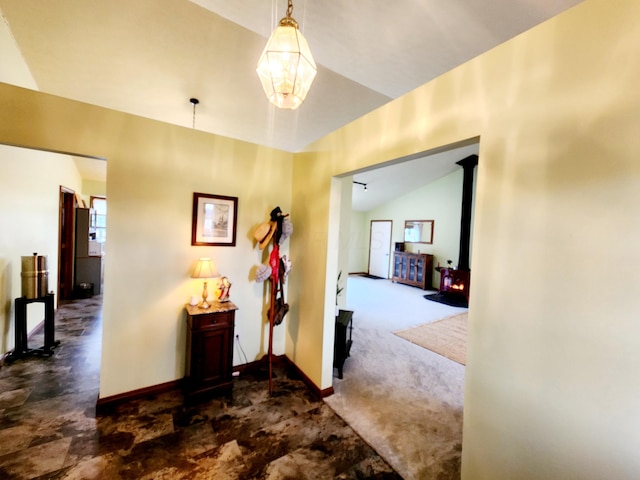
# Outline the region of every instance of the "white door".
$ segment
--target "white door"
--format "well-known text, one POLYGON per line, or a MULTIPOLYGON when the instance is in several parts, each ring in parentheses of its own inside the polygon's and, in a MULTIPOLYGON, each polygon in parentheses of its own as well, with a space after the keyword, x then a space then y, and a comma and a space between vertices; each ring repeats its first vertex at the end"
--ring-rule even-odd
POLYGON ((392 221, 388 220, 371 220, 370 234, 369 275, 388 279, 391 245, 391 235, 392 221))

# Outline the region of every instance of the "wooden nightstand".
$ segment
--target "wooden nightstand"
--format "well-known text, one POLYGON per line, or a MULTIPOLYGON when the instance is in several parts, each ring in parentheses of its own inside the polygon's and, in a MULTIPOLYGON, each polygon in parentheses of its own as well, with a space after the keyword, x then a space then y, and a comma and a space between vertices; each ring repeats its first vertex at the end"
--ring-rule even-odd
POLYGON ((239 308, 231 302, 215 303, 205 310, 197 306, 186 305, 188 330, 187 335, 185 384, 185 398, 194 399, 220 391, 230 391, 232 386, 233 350, 235 310, 239 308))

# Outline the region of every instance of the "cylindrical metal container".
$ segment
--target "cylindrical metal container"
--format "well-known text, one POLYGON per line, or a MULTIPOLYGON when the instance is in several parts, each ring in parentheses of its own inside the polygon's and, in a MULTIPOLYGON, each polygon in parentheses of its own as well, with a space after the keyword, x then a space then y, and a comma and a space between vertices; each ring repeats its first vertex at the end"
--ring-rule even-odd
POLYGON ((22 296, 31 299, 41 298, 45 297, 48 292, 48 280, 47 255, 38 255, 35 253, 31 256, 22 256, 22 269, 21 273, 22 283, 22 296))

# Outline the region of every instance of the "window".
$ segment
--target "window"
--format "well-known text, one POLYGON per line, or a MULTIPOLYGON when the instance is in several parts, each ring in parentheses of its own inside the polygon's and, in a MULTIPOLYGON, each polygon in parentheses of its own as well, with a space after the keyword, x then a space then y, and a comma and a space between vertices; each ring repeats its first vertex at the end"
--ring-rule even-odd
POLYGON ((106 243, 106 225, 107 203, 106 197, 90 196, 90 205, 93 210, 91 221, 91 231, 93 234, 95 240, 101 243, 106 243))

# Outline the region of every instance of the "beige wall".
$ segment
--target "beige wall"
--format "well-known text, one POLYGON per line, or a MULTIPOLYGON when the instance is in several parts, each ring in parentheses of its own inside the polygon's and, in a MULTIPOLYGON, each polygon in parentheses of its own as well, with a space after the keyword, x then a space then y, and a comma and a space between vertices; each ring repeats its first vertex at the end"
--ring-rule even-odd
MULTIPOLYGON (((107 225, 109 240, 105 264, 103 342, 100 395, 104 397, 180 379, 184 374, 185 318, 183 306, 190 296, 201 292, 203 283, 189 278, 195 263, 200 256, 211 256, 221 273, 232 281, 231 298, 239 307, 236 317, 236 332, 249 361, 261 358, 266 352, 268 333, 265 323, 264 285, 255 283, 252 275, 255 267, 266 260, 265 253, 254 247, 252 236, 254 226, 268 219, 270 210, 278 204, 286 213, 290 208, 292 159, 290 154, 164 124, 7 85, 0 83, 0 125, 0 143, 10 143, 107 158, 107 191, 109 206, 107 225), (237 247, 191 247, 192 196, 194 191, 238 197, 237 247)), ((274 330, 274 353, 284 354, 285 325, 274 330)), ((244 363, 237 348, 234 364, 244 363)), ((284 255, 288 250, 288 240, 281 249, 284 255)))
POLYGON ((368 268, 368 254, 370 230, 369 221, 367 214, 369 212, 352 211, 350 217, 349 261, 348 273, 356 273, 367 272, 368 268))
POLYGON ((199 286, 187 277, 196 257, 209 253, 234 283, 231 296, 241 305, 237 324, 242 338, 253 339, 252 352, 259 352, 262 290, 250 282, 250 266, 259 262, 259 255, 250 245, 250 231, 276 203, 291 211, 295 228, 290 247, 294 265, 289 284, 290 316, 277 334, 286 336, 286 351, 321 389, 331 386, 330 340, 339 252, 328 241, 347 235, 329 231, 344 223, 333 219, 331 176, 480 136, 480 147, 474 232, 471 310, 465 397, 463 472, 464 479, 567 479, 638 478, 640 470, 636 449, 640 428, 637 411, 640 325, 636 319, 640 254, 634 247, 640 235, 637 207, 640 203, 640 119, 640 64, 635 61, 640 43, 640 4, 635 0, 587 0, 575 8, 481 56, 322 139, 304 154, 290 155, 7 86, 0 84, 0 141, 108 157, 109 245, 105 283, 104 340, 101 392, 105 396, 181 377, 184 329, 180 303, 199 286), (189 245, 191 191, 203 191, 240 196, 239 246, 234 249, 200 249, 189 245))
POLYGON ((0 63, 0 80, 4 82, 32 89, 37 89, 37 85, 31 74, 31 73, 16 43, 4 17, 0 10, 0 58, 3 60, 0 63))
MULTIPOLYGON (((108 157, 108 246, 105 279, 105 316, 103 362, 109 369, 102 369, 101 396, 137 388, 142 384, 153 385, 184 376, 185 326, 183 305, 191 295, 201 293, 202 282, 188 279, 196 260, 202 256, 211 256, 222 275, 226 275, 232 283, 231 298, 239 307, 236 317, 236 330, 249 361, 259 359, 266 352, 267 330, 262 328, 265 319, 263 285, 252 281, 253 268, 266 260, 264 253, 253 247, 252 233, 255 226, 269 218, 269 213, 277 204, 287 213, 290 201, 291 167, 290 155, 185 129, 135 119, 130 138, 119 138, 122 146, 136 145, 108 157), (194 247, 190 246, 192 201, 193 191, 238 197, 237 247, 194 247), (125 383, 118 374, 128 368, 133 360, 140 370, 133 371, 125 383), (123 355, 122 350, 108 347, 122 342, 124 337, 133 351, 123 355)), ((284 352, 284 325, 274 333, 274 353, 280 354, 284 352)), ((245 363, 236 347, 234 364, 245 363)), ((287 254, 286 243, 280 253, 287 254)))
MULTIPOLYGON (((480 135, 480 147, 474 233, 470 331, 466 377, 463 458, 464 479, 572 479, 639 478, 640 466, 635 448, 640 440, 640 420, 637 414, 640 323, 636 319, 640 254, 635 246, 640 236, 640 136, 640 63, 636 61, 640 36, 640 2, 589 0, 324 138, 295 159, 293 203, 302 233, 293 251, 314 251, 316 261, 301 264, 298 273, 319 292, 331 259, 320 247, 330 215, 328 177, 480 135)), ((323 322, 331 326, 330 312, 323 312, 324 299, 308 296, 300 304, 299 338, 320 337, 323 322)), ((325 359, 299 358, 311 370, 325 359)))
MULTIPOLYGON (((89 180, 83 179, 82 184, 82 190, 86 205, 88 208, 90 205, 90 196, 106 196, 106 182, 101 181, 89 180)), ((104 160, 94 160, 97 162, 101 162, 104 160)))
MULTIPOLYGON (((15 342, 14 299, 22 296, 21 279, 21 257, 36 253, 47 256, 49 274, 48 281, 48 290, 57 293, 59 217, 59 205, 60 185, 80 193, 81 179, 72 158, 67 155, 63 155, 0 145, 0 355, 12 349, 15 342)), ((27 324, 28 332, 44 319, 44 303, 38 302, 28 305, 27 324)), ((29 347, 38 347, 41 345, 29 345, 29 347)))

